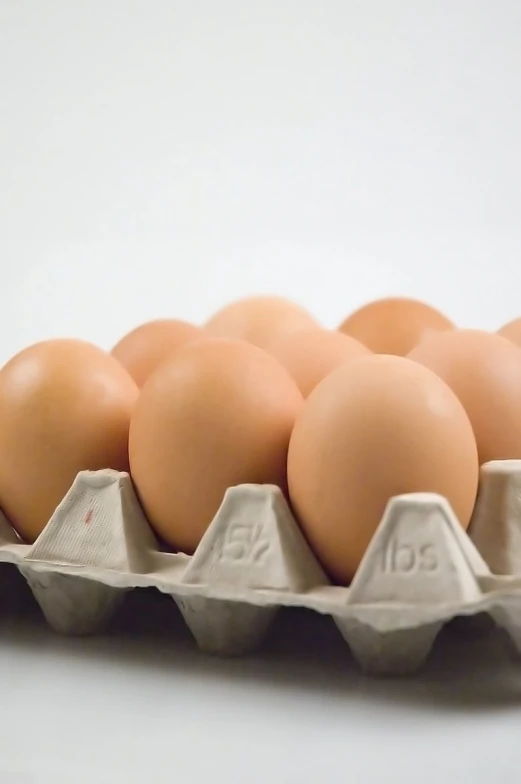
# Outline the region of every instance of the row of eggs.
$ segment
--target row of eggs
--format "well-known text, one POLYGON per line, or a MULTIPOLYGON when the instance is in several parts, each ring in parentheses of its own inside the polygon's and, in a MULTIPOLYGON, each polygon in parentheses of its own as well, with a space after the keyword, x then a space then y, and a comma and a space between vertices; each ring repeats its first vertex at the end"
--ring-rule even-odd
POLYGON ((456 328, 445 316, 424 303, 402 298, 376 300, 350 315, 336 331, 323 329, 308 312, 283 298, 257 297, 237 301, 218 312, 201 328, 172 318, 150 322, 130 332, 109 353, 84 341, 66 339, 42 341, 18 353, 0 371, 0 507, 24 542, 35 541, 80 470, 108 468, 130 472, 145 513, 160 539, 174 550, 193 553, 229 487, 244 483, 277 484, 284 490, 309 544, 334 582, 350 582, 391 496, 407 492, 428 491, 446 495, 464 528, 469 525, 478 489, 479 465, 490 460, 521 458, 521 318, 496 333, 456 328))

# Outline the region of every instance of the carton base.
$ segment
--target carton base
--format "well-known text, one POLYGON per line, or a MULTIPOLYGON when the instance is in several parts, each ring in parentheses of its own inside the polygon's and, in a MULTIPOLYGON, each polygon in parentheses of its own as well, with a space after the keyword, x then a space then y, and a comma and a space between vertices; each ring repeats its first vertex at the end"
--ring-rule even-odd
POLYGON ((506 631, 512 642, 517 655, 521 657, 521 597, 515 597, 504 601, 491 609, 490 613, 497 625, 506 631))
POLYGON ((79 577, 39 571, 27 566, 19 566, 19 570, 25 578, 49 625, 57 633, 69 635, 87 635, 97 632, 108 622, 126 593, 125 589, 119 589, 79 577))
POLYGON ((263 641, 277 614, 277 607, 258 607, 247 604, 201 597, 173 597, 174 600, 180 610, 187 625, 195 639, 200 650, 206 653, 222 656, 239 656, 254 651, 263 641))
POLYGON ((421 668, 429 654, 437 635, 444 624, 440 622, 423 625, 416 628, 401 629, 393 631, 381 631, 355 619, 336 616, 334 620, 342 635, 348 644, 352 654, 364 673, 376 676, 400 676, 412 674, 421 668))

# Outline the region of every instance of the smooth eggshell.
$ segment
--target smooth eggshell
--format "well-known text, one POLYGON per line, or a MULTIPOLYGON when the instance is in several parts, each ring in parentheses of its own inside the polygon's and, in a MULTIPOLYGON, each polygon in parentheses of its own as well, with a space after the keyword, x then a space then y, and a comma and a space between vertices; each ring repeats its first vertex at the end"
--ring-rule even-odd
POLYGON ((242 299, 232 303, 216 313, 206 324, 206 329, 214 336, 243 340, 262 348, 266 348, 283 334, 304 329, 318 326, 316 320, 306 311, 298 305, 280 297, 259 296, 242 299))
POLYGON ((406 298, 388 298, 371 302, 353 313, 338 327, 341 332, 350 335, 364 344, 374 353, 406 356, 427 332, 448 330, 454 327, 453 323, 437 310, 422 302, 406 298))
POLYGON ((173 319, 159 319, 142 324, 127 334, 114 346, 111 353, 130 374, 140 388, 152 372, 173 353, 183 345, 204 335, 202 329, 184 321, 173 319))
POLYGON ((317 329, 291 333, 283 336, 269 348, 269 353, 283 365, 296 382, 304 397, 308 397, 320 381, 342 364, 370 353, 369 349, 353 338, 339 332, 317 329))
POLYGON ((518 318, 504 325, 497 333, 508 339, 520 347, 521 347, 521 318, 518 318))
POLYGON ((286 462, 288 445, 295 419, 303 404, 303 398, 293 380, 275 360, 263 351, 245 342, 216 339, 196 341, 184 347, 158 369, 145 384, 131 422, 129 447, 132 476, 145 511, 152 526, 163 540, 175 548, 189 553, 193 552, 219 508, 228 487, 244 483, 271 483, 286 488, 286 462))
POLYGON ((50 340, 33 345, 12 358, 0 371, 0 506, 22 538, 30 543, 38 536, 69 489, 80 470, 114 469, 128 471, 128 435, 131 414, 138 396, 138 388, 126 371, 107 353, 88 343, 75 340, 50 340))
POLYGON ((409 355, 411 359, 431 369, 451 387, 464 406, 474 429, 481 463, 499 459, 521 459, 521 349, 509 340, 497 334, 478 330, 459 329, 450 332, 427 336, 409 355))
POLYGON ((288 482, 291 502, 310 545, 332 578, 339 583, 348 583, 353 577, 391 496, 411 492, 436 492, 447 497, 463 526, 468 527, 476 496, 479 470, 476 445, 471 425, 462 405, 449 387, 433 373, 408 359, 394 356, 368 356, 344 365, 321 382, 307 400, 294 428, 288 455, 288 482))

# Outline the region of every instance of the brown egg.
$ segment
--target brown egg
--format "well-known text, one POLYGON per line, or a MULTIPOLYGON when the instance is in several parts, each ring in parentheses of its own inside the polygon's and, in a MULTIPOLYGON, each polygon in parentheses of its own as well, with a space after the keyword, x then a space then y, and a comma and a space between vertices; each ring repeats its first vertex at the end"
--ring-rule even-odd
POLYGON ((138 388, 125 370, 109 354, 86 342, 65 339, 41 342, 27 348, 9 361, 0 372, 0 506, 23 539, 31 543, 43 529, 81 470, 111 469, 128 471, 128 435, 131 413, 138 396, 138 388))
POLYGON ((517 318, 503 326, 497 333, 508 339, 512 342, 521 347, 521 318, 517 318))
POLYGON ((142 324, 123 337, 110 352, 130 374, 140 388, 152 372, 173 353, 183 345, 204 335, 201 329, 189 323, 180 320, 170 319, 161 319, 142 324))
POLYGON ((392 496, 411 492, 434 492, 446 496, 463 526, 468 527, 476 496, 479 472, 476 443, 468 417, 456 396, 435 374, 405 358, 390 356, 367 356, 345 364, 321 382, 307 400, 294 428, 288 455, 288 479, 290 498, 303 530, 314 552, 335 581, 347 584, 352 578, 392 496))
POLYGON ((293 380, 275 360, 263 351, 244 342, 221 339, 196 341, 180 349, 172 359, 161 365, 144 386, 131 423, 129 444, 131 471, 142 504, 151 524, 162 538, 174 548, 190 553, 194 551, 217 511, 228 487, 244 483, 274 483, 285 489, 287 448, 295 419, 303 404, 302 396, 293 380))
POLYGON ((286 334, 269 347, 269 353, 283 365, 296 382, 304 397, 308 396, 320 381, 345 362, 370 354, 369 350, 362 344, 349 336, 339 332, 325 330, 313 329, 286 334))
POLYGON ((499 459, 521 459, 521 350, 506 338, 499 335, 478 330, 459 329, 450 332, 427 336, 410 354, 410 358, 431 369, 451 387, 464 406, 474 429, 481 463, 499 459))
POLYGON ((314 318, 299 306, 283 298, 277 297, 259 296, 242 299, 227 306, 218 312, 207 322, 206 327, 211 334, 220 337, 244 340, 261 348, 266 348, 283 334, 295 331, 319 326, 314 318))
POLYGON ((389 298, 371 302, 350 315, 339 328, 341 332, 350 335, 364 344, 374 353, 406 356, 422 338, 425 333, 432 331, 443 331, 453 328, 452 322, 439 312, 427 304, 407 298, 389 298))

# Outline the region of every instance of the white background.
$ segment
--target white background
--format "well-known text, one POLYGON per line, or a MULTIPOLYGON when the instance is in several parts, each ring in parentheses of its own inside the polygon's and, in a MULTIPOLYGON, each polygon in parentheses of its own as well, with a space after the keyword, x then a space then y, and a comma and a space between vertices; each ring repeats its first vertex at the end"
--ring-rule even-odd
MULTIPOLYGON (((383 294, 409 294, 428 299, 461 324, 495 328, 521 312, 521 5, 515 0, 366 0, 152 0, 148 2, 0 0, 0 362, 32 340, 59 334, 86 337, 108 348, 129 328, 150 317, 171 315, 201 321, 228 299, 255 292, 276 292, 298 299, 332 327, 360 302, 383 294)), ((181 641, 165 636, 171 614, 159 618, 157 634, 139 634, 131 603, 126 625, 99 640, 71 641, 54 639, 31 611, 19 622, 14 612, 0 628, 0 670, 4 678, 0 715, 0 780, 4 782, 199 782, 309 784, 322 780, 385 781, 518 781, 521 673, 489 639, 466 646, 461 638, 438 648, 424 678, 406 684, 371 682, 358 676, 336 635, 319 625, 311 646, 306 631, 289 635, 293 644, 245 663, 219 663, 200 658, 180 630, 181 641), (489 682, 484 674, 491 658, 501 676, 489 682), (477 650, 478 677, 470 670, 477 650)))

